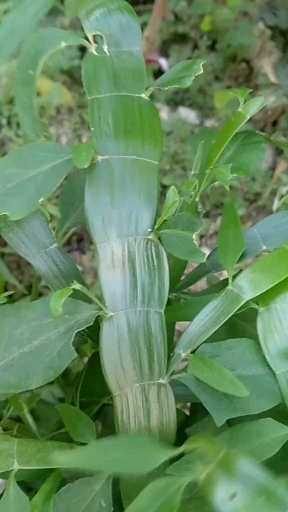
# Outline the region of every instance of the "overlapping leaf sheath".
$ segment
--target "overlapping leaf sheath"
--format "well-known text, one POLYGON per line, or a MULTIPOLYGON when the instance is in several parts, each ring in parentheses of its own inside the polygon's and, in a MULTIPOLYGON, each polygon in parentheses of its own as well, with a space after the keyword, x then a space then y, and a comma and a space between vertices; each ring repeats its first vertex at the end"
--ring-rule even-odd
POLYGON ((173 440, 175 428, 175 406, 171 389, 165 379, 167 360, 167 340, 163 313, 168 295, 168 267, 165 251, 158 241, 151 236, 157 211, 158 197, 158 166, 162 148, 162 133, 158 113, 152 102, 145 96, 146 72, 141 50, 141 32, 134 10, 123 0, 95 0, 82 17, 82 22, 89 40, 95 42, 95 48, 86 55, 83 65, 83 82, 89 101, 89 113, 91 128, 97 154, 97 162, 88 176, 86 188, 85 207, 91 233, 97 248, 98 260, 98 273, 104 298, 111 316, 103 321, 101 339, 101 354, 104 373, 114 398, 116 423, 120 432, 148 432, 161 438, 173 440))

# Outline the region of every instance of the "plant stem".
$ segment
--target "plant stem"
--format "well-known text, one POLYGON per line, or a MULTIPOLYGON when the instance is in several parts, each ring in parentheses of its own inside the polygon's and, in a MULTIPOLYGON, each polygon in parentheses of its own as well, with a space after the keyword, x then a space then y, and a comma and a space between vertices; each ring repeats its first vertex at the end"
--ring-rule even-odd
POLYGON ((153 7, 152 14, 149 22, 143 34, 143 41, 142 46, 144 58, 147 58, 150 54, 153 48, 154 41, 157 39, 160 30, 162 19, 166 14, 168 7, 168 0, 155 0, 153 7))

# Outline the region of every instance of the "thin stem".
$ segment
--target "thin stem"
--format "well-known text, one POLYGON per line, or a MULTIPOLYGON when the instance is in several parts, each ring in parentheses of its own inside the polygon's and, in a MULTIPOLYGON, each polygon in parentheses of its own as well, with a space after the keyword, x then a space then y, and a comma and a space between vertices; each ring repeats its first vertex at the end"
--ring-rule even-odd
POLYGON ((168 0, 155 0, 153 7, 152 14, 149 22, 143 34, 143 41, 142 46, 144 58, 147 58, 150 54, 153 48, 154 43, 158 36, 160 29, 162 20, 166 13, 168 8, 168 0))

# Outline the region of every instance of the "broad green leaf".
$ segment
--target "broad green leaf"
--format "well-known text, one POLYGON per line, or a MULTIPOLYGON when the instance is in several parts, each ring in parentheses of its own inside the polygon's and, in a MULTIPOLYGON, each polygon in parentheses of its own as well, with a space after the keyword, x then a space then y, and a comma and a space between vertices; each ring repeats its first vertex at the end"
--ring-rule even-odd
POLYGON ((54 505, 55 495, 59 487, 60 483, 62 479, 62 475, 60 471, 54 471, 48 478, 40 488, 36 495, 35 495, 31 501, 31 512, 54 512, 54 505))
MULTIPOLYGON (((282 211, 271 215, 263 219, 254 226, 246 231, 244 234, 246 248, 239 261, 239 263, 243 262, 258 255, 263 251, 267 250, 272 250, 282 246, 288 241, 288 211, 282 211)), ((218 249, 215 249, 208 257, 205 264, 201 264, 181 281, 175 289, 175 291, 180 291, 186 289, 205 277, 212 272, 217 272, 223 269, 219 261, 219 254, 218 249)))
POLYGON ((53 5, 53 0, 37 0, 37 3, 33 0, 23 0, 5 16, 0 27, 0 46, 1 50, 0 61, 0 65, 7 63, 15 54, 18 50, 20 45, 37 25, 41 19, 46 15, 53 5))
POLYGON ((288 404, 288 346, 287 323, 288 291, 288 282, 286 280, 260 298, 260 305, 262 306, 259 312, 257 322, 257 328, 262 350, 266 359, 276 376, 286 405, 288 404))
MULTIPOLYGON (((266 362, 258 343, 255 341, 247 339, 232 339, 214 343, 206 343, 199 348, 196 354, 212 358, 230 370, 237 379, 250 391, 250 396, 243 398, 233 397, 215 390, 200 381, 188 373, 175 374, 175 378, 181 382, 192 391, 193 395, 197 397, 212 416, 217 426, 222 425, 227 419, 237 417, 253 414, 257 414, 261 412, 272 408, 281 402, 281 394, 277 382, 273 373, 266 362)), ((185 397, 189 400, 189 395, 185 397)))
POLYGON ((8 396, 41 386, 55 379, 76 357, 76 352, 72 346, 73 338, 77 332, 92 324, 97 313, 95 306, 71 299, 66 300, 64 307, 64 314, 56 320, 52 317, 50 307, 50 297, 30 303, 19 303, 11 305, 4 305, 0 309, 1 337, 2 341, 0 349, 0 384, 1 394, 8 396))
POLYGON ((78 45, 82 43, 81 39, 77 34, 53 27, 41 29, 32 34, 24 44, 17 63, 17 67, 15 85, 15 93, 16 109, 19 116, 20 124, 23 131, 28 134, 30 138, 34 138, 48 131, 47 124, 39 119, 38 110, 35 103, 37 92, 37 81, 45 60, 50 57, 53 53, 71 45, 78 45))
POLYGON ((71 173, 65 182, 59 197, 59 208, 61 216, 57 230, 57 239, 62 240, 69 231, 78 226, 85 225, 86 222, 84 210, 84 193, 86 178, 86 172, 83 170, 71 173))
POLYGON ((78 403, 77 404, 80 409, 91 415, 96 412, 106 399, 107 400, 111 395, 104 377, 99 352, 97 351, 92 354, 88 360, 82 372, 77 384, 76 393, 78 403), (97 374, 97 379, 94 378, 97 374))
POLYGON ((16 482, 14 473, 12 473, 8 481, 7 487, 1 500, 0 501, 0 512, 30 512, 30 505, 28 496, 20 489, 16 482))
POLYGON ((59 405, 58 404, 57 408, 67 431, 73 440, 80 443, 88 443, 96 439, 96 431, 94 422, 82 411, 76 407, 67 404, 59 405))
POLYGON ((273 456, 288 440, 288 427, 278 422, 271 418, 263 418, 257 420, 236 425, 229 428, 220 435, 221 442, 229 448, 237 449, 240 452, 248 455, 261 462, 273 456))
POLYGON ((22 293, 26 293, 25 287, 20 283, 10 271, 2 259, 0 257, 0 275, 3 279, 6 282, 13 285, 14 286, 22 293))
POLYGON ((63 306, 66 300, 71 296, 73 292, 73 288, 72 287, 68 287, 57 291, 52 294, 51 299, 50 306, 51 312, 54 318, 56 319, 60 317, 63 313, 63 306))
POLYGON ((0 159, 0 215, 7 214, 11 220, 21 219, 31 213, 39 207, 39 202, 49 197, 57 188, 71 169, 73 165, 72 163, 71 150, 59 144, 51 143, 34 143, 28 144, 19 149, 12 152, 0 159))
POLYGON ((57 450, 59 454, 62 450, 66 454, 68 450, 72 450, 75 445, 47 440, 43 441, 28 439, 19 439, 11 437, 6 434, 0 434, 0 471, 1 473, 14 470, 25 469, 41 469, 58 467, 57 466, 50 456, 57 450))
POLYGON ((170 373, 175 370, 182 359, 186 357, 189 353, 195 350, 236 312, 242 306, 248 301, 265 292, 285 279, 288 275, 288 269, 286 263, 286 259, 288 255, 288 251, 287 247, 282 247, 271 253, 267 256, 257 261, 238 276, 235 279, 220 295, 213 300, 199 313, 180 338, 170 361, 168 372, 170 373))
POLYGON ((183 61, 177 64, 154 82, 148 92, 152 91, 157 88, 166 90, 171 88, 180 87, 189 87, 192 83, 195 77, 203 73, 203 66, 205 62, 203 59, 197 59, 191 60, 183 61))
POLYGON ((2 236, 10 246, 16 252, 30 263, 40 275, 48 286, 55 291, 69 286, 76 281, 83 284, 85 283, 76 265, 66 252, 58 246, 45 218, 40 211, 36 211, 29 216, 17 221, 12 221, 0 220, 0 232, 2 236))
POLYGON ((216 180, 222 185, 229 191, 230 186, 231 172, 231 168, 232 164, 224 164, 222 165, 216 166, 213 171, 215 175, 216 180))
POLYGON ((258 134, 251 130, 246 130, 235 134, 233 138, 225 148, 218 161, 218 165, 223 167, 224 166, 230 165, 230 171, 232 175, 252 177, 259 169, 265 157, 265 149, 266 145, 262 137, 258 134))
POLYGON ((286 150, 288 149, 288 140, 280 134, 275 135, 271 136, 265 133, 261 132, 256 132, 261 136, 262 136, 265 141, 285 151, 286 150))
POLYGON ((177 190, 175 186, 171 186, 168 190, 166 196, 165 201, 162 208, 161 214, 159 218, 155 227, 155 230, 159 229, 159 228, 163 222, 173 215, 177 210, 180 202, 180 198, 177 190))
POLYGON ((200 249, 194 239, 194 234, 183 231, 170 229, 166 230, 163 229, 160 235, 161 241, 163 245, 167 252, 180 259, 191 262, 201 262, 205 261, 206 257, 205 253, 200 249))
POLYGON ((176 512, 179 508, 184 490, 190 480, 184 477, 184 478, 166 476, 165 478, 157 479, 146 487, 127 508, 126 512, 150 512, 176 512))
POLYGON ((245 88, 230 88, 232 89, 220 90, 215 92, 214 97, 214 103, 216 107, 216 108, 221 109, 224 107, 234 99, 236 98, 238 101, 240 106, 242 106, 244 102, 247 97, 252 91, 251 89, 245 88))
POLYGON ((288 509, 288 494, 284 486, 271 474, 255 462, 241 455, 224 451, 220 457, 216 460, 211 458, 211 462, 199 472, 198 481, 208 501, 215 512, 282 512, 288 509))
POLYGON ((85 169, 89 167, 92 162, 95 152, 94 145, 92 139, 90 139, 85 143, 81 144, 77 144, 72 147, 72 152, 73 162, 76 168, 81 169, 85 169))
POLYGON ((194 297, 189 300, 167 306, 165 310, 165 315, 166 319, 170 322, 185 321, 192 321, 203 308, 213 299, 218 295, 212 294, 205 296, 194 297))
POLYGON ((239 109, 235 113, 226 123, 219 132, 207 156, 207 159, 205 165, 207 169, 213 167, 219 159, 223 152, 226 147, 232 138, 249 119, 259 111, 263 107, 265 103, 262 97, 257 97, 250 100, 239 109))
POLYGON ((112 487, 112 480, 101 474, 94 476, 80 479, 68 484, 57 493, 54 504, 53 512, 113 512, 112 487))
POLYGON ((188 372, 196 377, 200 380, 218 391, 237 397, 247 397, 250 393, 246 386, 243 385, 242 382, 237 379, 231 371, 213 359, 203 355, 195 354, 190 356, 188 366, 188 372))
POLYGON ((242 226, 236 209, 234 203, 229 202, 224 206, 223 214, 218 236, 218 244, 219 260, 228 274, 230 283, 232 280, 234 268, 245 248, 245 239, 244 239, 242 226))
POLYGON ((182 452, 181 450, 158 442, 154 439, 143 435, 124 434, 116 436, 111 436, 97 440, 84 447, 80 447, 69 453, 55 453, 54 458, 55 464, 64 467, 76 468, 87 471, 102 471, 107 474, 118 476, 123 475, 139 475, 148 473, 165 461, 182 452))

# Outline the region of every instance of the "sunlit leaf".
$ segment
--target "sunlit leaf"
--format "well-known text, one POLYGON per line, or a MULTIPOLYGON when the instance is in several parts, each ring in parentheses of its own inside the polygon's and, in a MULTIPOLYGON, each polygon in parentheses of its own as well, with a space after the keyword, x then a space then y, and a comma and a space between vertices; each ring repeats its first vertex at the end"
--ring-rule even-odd
POLYGON ((252 90, 247 88, 230 88, 232 89, 220 90, 215 92, 214 97, 214 103, 216 107, 216 108, 221 109, 224 107, 234 99, 236 98, 238 101, 240 106, 242 106, 245 100, 252 90))
POLYGON ((73 288, 72 287, 68 287, 57 291, 56 292, 52 294, 50 305, 51 312, 53 316, 55 319, 60 317, 63 313, 63 306, 65 302, 68 298, 73 292, 73 288))

